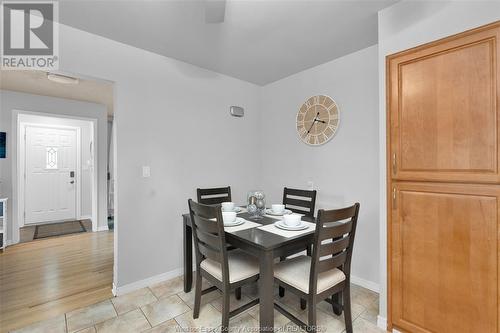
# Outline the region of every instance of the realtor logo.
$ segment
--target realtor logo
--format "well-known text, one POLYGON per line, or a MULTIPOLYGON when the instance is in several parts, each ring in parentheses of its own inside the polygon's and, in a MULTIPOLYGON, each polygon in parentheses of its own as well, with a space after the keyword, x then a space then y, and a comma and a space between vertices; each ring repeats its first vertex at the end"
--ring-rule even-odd
POLYGON ((53 1, 39 1, 35 2, 15 1, 5 1, 1 3, 2 30, 3 30, 1 42, 1 63, 2 69, 26 69, 49 70, 57 69, 58 65, 58 25, 57 21, 58 9, 57 2, 53 1))

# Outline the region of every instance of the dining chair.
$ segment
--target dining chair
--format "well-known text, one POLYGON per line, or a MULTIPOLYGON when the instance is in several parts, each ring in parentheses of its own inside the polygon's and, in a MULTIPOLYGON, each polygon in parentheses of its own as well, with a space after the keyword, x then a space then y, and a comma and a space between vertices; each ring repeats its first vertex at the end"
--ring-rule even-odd
POLYGON ((276 264, 274 270, 275 283, 283 286, 307 301, 309 305, 308 310, 308 323, 306 324, 275 302, 276 309, 286 316, 296 324, 307 331, 316 330, 316 304, 325 300, 332 304, 333 311, 339 315, 344 312, 345 325, 347 333, 352 333, 352 324, 350 290, 350 276, 351 262, 356 228, 360 205, 357 203, 350 207, 333 210, 319 210, 314 238, 313 252, 311 257, 304 255, 285 260, 276 264))
POLYGON ((282 204, 286 206, 284 207, 296 213, 303 214, 310 217, 314 217, 317 190, 305 190, 289 188, 285 187, 283 193, 283 199, 282 204))
POLYGON ((200 310, 201 296, 217 289, 222 292, 222 332, 227 331, 229 324, 229 318, 234 316, 259 303, 257 298, 234 310, 230 311, 230 292, 244 285, 257 281, 259 276, 259 266, 258 259, 240 250, 227 251, 221 207, 201 204, 189 199, 188 202, 192 226, 195 250, 196 264, 195 299, 193 313, 193 319, 198 318, 200 310), (213 285, 202 291, 202 277, 208 280, 213 285))
MULTIPOLYGON (((197 202, 202 204, 209 205, 217 205, 223 202, 232 202, 231 193, 231 186, 226 187, 212 188, 197 188, 197 202)), ((235 292, 236 299, 241 299, 241 288, 237 288, 235 292)), ((226 248, 230 251, 236 249, 235 247, 228 244, 226 248)))
POLYGON ((232 201, 231 196, 231 186, 226 187, 212 188, 197 188, 197 202, 202 204, 209 205, 215 205, 220 204, 224 202, 232 201))
MULTIPOLYGON (((317 191, 315 190, 308 190, 296 189, 284 187, 282 204, 285 205, 285 208, 290 210, 295 213, 303 214, 306 216, 313 218, 314 216, 317 191)), ((311 245, 307 245, 305 248, 307 255, 311 256, 311 245)), ((280 287, 279 290, 279 296, 284 298, 285 292, 284 288, 280 287)), ((304 309, 306 308, 306 301, 301 299, 301 308, 304 309)), ((281 257, 280 260, 282 261, 286 259, 286 257, 281 257)), ((303 249, 292 254, 298 253, 303 251, 303 249)))

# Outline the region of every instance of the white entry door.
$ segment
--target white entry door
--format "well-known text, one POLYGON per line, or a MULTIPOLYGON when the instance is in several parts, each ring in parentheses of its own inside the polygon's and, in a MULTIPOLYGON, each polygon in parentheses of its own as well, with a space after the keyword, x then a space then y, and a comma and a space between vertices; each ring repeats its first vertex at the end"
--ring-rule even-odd
POLYGON ((76 219, 76 173, 77 157, 76 140, 77 134, 75 129, 66 129, 47 127, 27 126, 25 138, 25 184, 24 188, 25 198, 25 224, 76 219))

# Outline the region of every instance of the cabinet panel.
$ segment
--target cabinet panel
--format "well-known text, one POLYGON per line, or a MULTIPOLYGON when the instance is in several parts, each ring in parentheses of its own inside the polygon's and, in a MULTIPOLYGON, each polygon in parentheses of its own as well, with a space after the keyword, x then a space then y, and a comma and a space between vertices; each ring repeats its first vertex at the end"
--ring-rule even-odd
POLYGON ((498 225, 500 186, 494 185, 469 185, 426 183, 394 183, 395 195, 392 207, 392 270, 391 279, 392 305, 392 321, 395 326, 413 332, 471 332, 497 332, 498 324, 498 225))
POLYGON ((494 27, 489 29, 418 50, 411 51, 388 59, 389 95, 391 142, 392 174, 394 178, 407 180, 493 182, 500 182, 500 174, 498 166, 499 155, 499 118, 498 99, 500 95, 496 78, 500 77, 497 62, 500 51, 499 39, 500 28, 494 27))

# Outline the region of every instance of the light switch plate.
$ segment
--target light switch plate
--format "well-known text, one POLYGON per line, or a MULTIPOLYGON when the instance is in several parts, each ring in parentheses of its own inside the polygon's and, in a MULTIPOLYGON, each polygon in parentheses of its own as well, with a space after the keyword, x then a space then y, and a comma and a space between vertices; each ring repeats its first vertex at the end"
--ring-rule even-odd
POLYGON ((142 177, 147 178, 149 178, 151 175, 150 171, 150 167, 148 166, 143 166, 142 169, 142 177))

